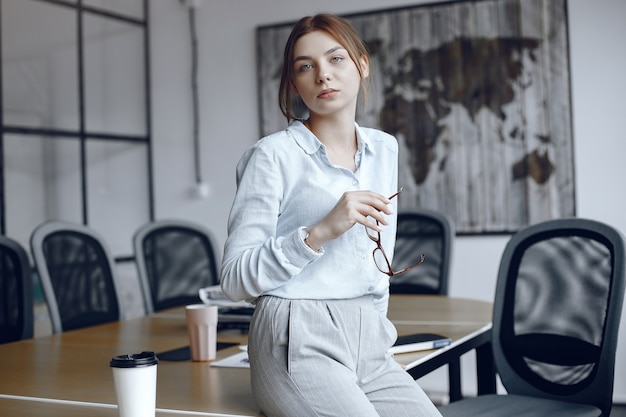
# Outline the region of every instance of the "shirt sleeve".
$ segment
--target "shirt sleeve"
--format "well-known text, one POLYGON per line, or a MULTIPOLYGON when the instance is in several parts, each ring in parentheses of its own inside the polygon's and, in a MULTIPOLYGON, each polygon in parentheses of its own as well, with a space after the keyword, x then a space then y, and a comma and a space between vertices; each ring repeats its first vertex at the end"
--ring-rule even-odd
POLYGON ((301 271, 308 264, 323 255, 323 251, 317 252, 308 247, 304 242, 304 225, 282 236, 277 236, 277 225, 283 193, 283 172, 274 155, 260 146, 255 146, 245 153, 237 167, 237 189, 228 223, 228 237, 225 244, 221 272, 221 285, 225 295, 234 300, 253 300, 267 292, 284 285, 301 271))

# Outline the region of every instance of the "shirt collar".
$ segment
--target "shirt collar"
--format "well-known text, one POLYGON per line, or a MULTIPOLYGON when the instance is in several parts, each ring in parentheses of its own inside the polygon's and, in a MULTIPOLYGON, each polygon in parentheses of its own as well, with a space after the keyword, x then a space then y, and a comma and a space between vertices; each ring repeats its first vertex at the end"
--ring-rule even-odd
MULTIPOLYGON (((290 131, 296 142, 307 154, 312 154, 317 152, 322 145, 322 144, 308 128, 304 124, 304 123, 298 120, 294 120, 289 126, 287 130, 290 131)), ((370 144, 370 140, 366 132, 355 122, 358 146, 358 151, 365 151, 375 155, 375 148, 370 144)))

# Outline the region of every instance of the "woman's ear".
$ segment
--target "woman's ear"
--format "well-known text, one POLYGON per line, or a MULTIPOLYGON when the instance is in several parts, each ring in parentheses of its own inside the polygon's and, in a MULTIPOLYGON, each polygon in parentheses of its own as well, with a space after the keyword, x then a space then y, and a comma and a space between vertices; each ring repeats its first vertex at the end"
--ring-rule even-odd
POLYGON ((364 55, 365 56, 361 56, 360 61, 361 71, 363 80, 369 76, 369 61, 368 57, 364 55))

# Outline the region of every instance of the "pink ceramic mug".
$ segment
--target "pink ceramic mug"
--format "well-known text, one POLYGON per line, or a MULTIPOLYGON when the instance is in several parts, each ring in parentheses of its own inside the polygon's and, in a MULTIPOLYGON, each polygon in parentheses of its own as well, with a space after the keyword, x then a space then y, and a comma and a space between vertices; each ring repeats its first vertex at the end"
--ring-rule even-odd
POLYGON ((218 314, 218 307, 204 304, 195 304, 186 306, 186 320, 190 344, 191 357, 193 361, 207 361, 215 359, 216 355, 218 314))

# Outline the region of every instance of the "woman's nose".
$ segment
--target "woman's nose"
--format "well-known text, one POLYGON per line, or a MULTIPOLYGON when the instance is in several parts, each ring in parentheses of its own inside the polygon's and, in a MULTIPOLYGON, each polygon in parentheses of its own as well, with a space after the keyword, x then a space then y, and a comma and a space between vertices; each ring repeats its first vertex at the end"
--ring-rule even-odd
POLYGON ((331 77, 330 74, 326 73, 322 73, 324 74, 320 74, 319 77, 318 81, 321 83, 323 83, 327 81, 330 81, 331 77))

